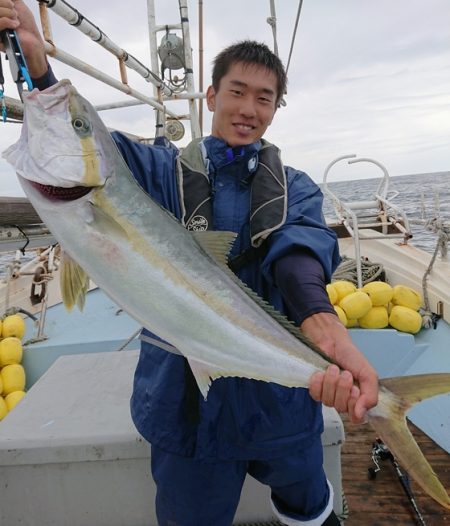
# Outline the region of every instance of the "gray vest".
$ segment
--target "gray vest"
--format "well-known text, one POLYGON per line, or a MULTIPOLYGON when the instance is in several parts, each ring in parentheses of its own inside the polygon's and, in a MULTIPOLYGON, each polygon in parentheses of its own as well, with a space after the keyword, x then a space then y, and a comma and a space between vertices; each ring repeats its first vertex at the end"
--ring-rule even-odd
MULTIPOLYGON (((253 175, 251 183, 251 206, 250 221, 251 243, 254 248, 259 247, 271 232, 281 227, 286 220, 287 212, 287 185, 285 171, 281 161, 279 148, 262 139, 262 146, 258 154, 258 165, 253 175)), ((209 229, 213 223, 210 180, 206 170, 200 143, 202 139, 197 139, 188 144, 178 159, 178 168, 177 172, 179 193, 182 210, 182 224, 189 230, 196 231, 209 229)))

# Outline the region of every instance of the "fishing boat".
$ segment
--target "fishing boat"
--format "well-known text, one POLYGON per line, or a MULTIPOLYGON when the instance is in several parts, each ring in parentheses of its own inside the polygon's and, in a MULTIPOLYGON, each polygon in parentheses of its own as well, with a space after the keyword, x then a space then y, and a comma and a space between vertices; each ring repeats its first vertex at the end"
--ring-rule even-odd
MULTIPOLYGON (((3 265, 0 283, 0 315, 18 313, 26 320, 23 363, 27 376, 27 395, 0 424, 0 523, 8 525, 84 525, 157 525, 152 504, 155 490, 149 471, 149 448, 132 426, 128 404, 139 345, 140 326, 91 282, 84 310, 67 312, 62 303, 59 282, 60 248, 26 198, 2 198, 0 212, 0 252, 12 254, 3 265)), ((338 234, 344 262, 334 278, 352 280, 360 287, 382 273, 384 280, 393 286, 401 284, 422 292, 425 301, 421 311, 425 327, 414 335, 391 328, 375 329, 350 328, 352 338, 383 377, 450 371, 450 354, 447 348, 450 335, 450 263, 446 258, 446 241, 450 232, 450 224, 438 216, 433 218, 436 232, 436 250, 432 255, 414 246, 408 215, 392 200, 388 170, 378 161, 350 154, 335 159, 325 167, 322 187, 336 214, 330 225, 338 234), (373 163, 381 172, 378 189, 357 201, 344 200, 333 191, 331 175, 337 163, 373 163)), ((202 87, 195 92, 187 0, 179 0, 180 22, 170 25, 156 24, 155 2, 148 0, 151 58, 149 69, 106 36, 104 32, 67 2, 56 0, 39 4, 47 52, 56 59, 126 93, 132 100, 101 105, 98 111, 144 103, 156 108, 156 141, 180 141, 185 133, 184 120, 189 124, 191 137, 200 137, 202 87), (111 77, 59 49, 51 32, 49 9, 101 45, 119 60, 120 81, 111 77), (129 86, 126 69, 131 68, 153 85, 154 98, 129 86), (179 114, 165 104, 174 101, 188 104, 179 114), (166 69, 167 78, 158 74, 166 69)), ((354 455, 354 431, 334 410, 324 409, 325 429, 323 438, 326 472, 335 489, 334 507, 339 517, 350 525, 375 523, 359 517, 361 502, 348 496, 376 493, 377 482, 365 480, 373 459, 380 461, 380 446, 368 430, 360 433, 367 439, 360 457, 367 458, 367 468, 357 475, 346 462, 346 449, 354 455)), ((444 395, 419 404, 408 415, 417 432, 442 465, 450 467, 450 395, 444 395)), ((234 524, 276 524, 270 509, 268 490, 248 477, 234 524)), ((427 519, 429 524, 441 524, 449 514, 428 502, 417 487, 413 487, 429 516, 410 506, 416 503, 410 493, 400 499, 396 509, 379 513, 376 524, 387 524, 395 516, 403 525, 427 519)), ((16 120, 21 118, 21 103, 8 98, 5 105, 16 120)), ((403 488, 393 479, 388 492, 402 494, 403 488)), ((450 480, 449 469, 438 473, 448 488, 450 480)), ((275 23, 274 2, 270 2, 272 29, 275 23)), ((150 139, 131 135, 135 141, 150 143, 150 139)))

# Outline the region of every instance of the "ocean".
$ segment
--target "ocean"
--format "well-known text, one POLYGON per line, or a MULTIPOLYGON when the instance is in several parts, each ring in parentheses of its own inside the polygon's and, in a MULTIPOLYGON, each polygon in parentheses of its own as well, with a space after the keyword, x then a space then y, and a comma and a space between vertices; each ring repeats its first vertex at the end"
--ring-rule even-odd
MULTIPOLYGON (((450 222, 450 171, 398 176, 390 177, 389 184, 388 197, 395 192, 399 192, 397 196, 391 199, 394 205, 404 210, 411 223, 413 237, 410 243, 428 252, 433 253, 436 245, 437 236, 420 225, 414 223, 414 221, 427 220, 437 217, 450 222)), ((370 200, 380 182, 380 178, 364 179, 352 181, 345 181, 328 183, 328 187, 336 196, 345 201, 370 200)), ((324 210, 325 217, 331 220, 336 218, 333 207, 331 202, 325 199, 324 210)))
MULTIPOLYGON (((431 219, 438 214, 443 219, 450 221, 450 172, 436 172, 436 173, 408 175, 391 177, 388 196, 395 191, 399 194, 391 201, 396 205, 404 210, 411 221, 413 236, 411 243, 428 252, 433 253, 436 245, 437 236, 420 226, 413 223, 414 220, 431 219)), ((333 182, 328 185, 331 191, 341 199, 354 201, 371 199, 371 195, 375 192, 380 182, 380 178, 333 182)), ((8 253, 0 256, 0 279, 4 274, 6 265, 14 258, 14 254, 8 253)), ((335 219, 332 203, 325 199, 324 208, 325 217, 331 220, 335 219)), ((23 262, 33 258, 35 253, 31 251, 23 257, 23 262)))

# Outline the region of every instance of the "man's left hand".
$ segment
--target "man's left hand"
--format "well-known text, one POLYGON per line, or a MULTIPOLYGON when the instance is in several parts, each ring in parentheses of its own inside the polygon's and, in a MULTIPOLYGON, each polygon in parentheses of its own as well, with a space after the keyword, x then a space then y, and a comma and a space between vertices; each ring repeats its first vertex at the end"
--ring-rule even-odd
POLYGON ((348 412, 353 423, 360 423, 364 421, 367 410, 375 406, 378 400, 378 377, 373 367, 353 343, 347 330, 336 316, 330 313, 318 313, 310 316, 303 321, 300 327, 303 333, 338 365, 332 365, 324 372, 315 373, 311 378, 309 388, 311 397, 327 406, 334 407, 340 412, 348 412))

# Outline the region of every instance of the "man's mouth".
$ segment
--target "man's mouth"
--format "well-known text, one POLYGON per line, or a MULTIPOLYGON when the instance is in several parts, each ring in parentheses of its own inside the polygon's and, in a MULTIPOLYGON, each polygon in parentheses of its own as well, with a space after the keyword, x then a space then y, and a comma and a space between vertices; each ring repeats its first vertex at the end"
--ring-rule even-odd
POLYGON ((64 187, 57 187, 49 185, 44 185, 33 181, 29 181, 29 183, 43 194, 50 200, 56 200, 69 201, 78 199, 89 193, 92 189, 92 187, 80 186, 76 186, 68 188, 64 187))
POLYGON ((247 132, 252 131, 254 128, 254 126, 249 125, 241 123, 236 123, 235 122, 234 127, 238 129, 238 131, 247 132))

